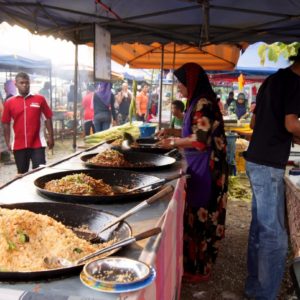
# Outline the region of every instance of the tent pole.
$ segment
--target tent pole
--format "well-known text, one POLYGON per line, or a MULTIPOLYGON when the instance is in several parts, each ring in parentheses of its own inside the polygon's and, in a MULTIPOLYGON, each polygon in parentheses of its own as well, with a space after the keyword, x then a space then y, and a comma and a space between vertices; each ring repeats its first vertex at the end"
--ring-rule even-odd
POLYGON ((160 83, 160 91, 159 108, 159 130, 161 129, 162 121, 162 100, 163 84, 163 75, 164 69, 163 71, 164 65, 164 45, 162 45, 162 49, 161 62, 161 66, 160 83))
POLYGON ((52 91, 52 64, 51 64, 49 72, 50 89, 49 91, 50 93, 50 106, 51 110, 53 110, 53 106, 52 91))
POLYGON ((77 35, 76 33, 75 55, 75 63, 74 82, 74 105, 73 109, 74 115, 73 134, 73 149, 75 152, 76 148, 77 128, 77 106, 78 98, 77 100, 78 92, 78 50, 77 35))
MULTIPOLYGON (((173 66, 172 78, 171 95, 171 103, 174 99, 174 73, 175 67, 176 51, 176 43, 174 42, 173 59, 172 68, 173 66)), ((172 104, 170 107, 170 125, 172 121, 172 109, 171 111, 172 104)))

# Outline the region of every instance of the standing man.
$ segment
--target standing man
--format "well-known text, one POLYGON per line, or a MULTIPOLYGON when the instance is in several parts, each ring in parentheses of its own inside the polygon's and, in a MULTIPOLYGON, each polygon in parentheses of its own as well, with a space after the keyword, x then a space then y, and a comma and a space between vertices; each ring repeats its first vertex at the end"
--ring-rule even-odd
POLYGON ((49 149, 52 149, 54 145, 52 118, 52 112, 43 96, 39 95, 32 95, 30 92, 30 80, 28 74, 21 72, 16 75, 16 86, 19 93, 15 96, 10 98, 5 102, 2 120, 4 127, 4 134, 6 143, 9 150, 13 150, 18 172, 20 174, 26 173, 29 170, 30 160, 32 161, 32 169, 36 168, 41 164, 46 164, 45 153, 45 148, 48 144, 49 149), (10 124, 13 120, 14 141, 10 144, 10 124), (43 129, 41 122, 45 122, 45 125, 48 132, 48 141, 46 142, 43 129))
POLYGON ((145 122, 145 116, 147 112, 148 102, 148 91, 149 87, 147 83, 142 84, 142 88, 141 92, 136 96, 136 102, 137 116, 137 120, 145 122))
POLYGON ((298 54, 289 59, 295 62, 288 68, 279 70, 265 80, 258 93, 254 113, 251 120, 251 126, 254 130, 246 156, 247 164, 247 173, 250 181, 253 194, 252 201, 252 218, 250 228, 248 244, 248 276, 246 280, 245 293, 248 299, 275 300, 279 290, 285 267, 285 261, 288 245, 285 224, 285 209, 284 174, 290 151, 292 140, 299 143, 300 137, 300 122, 298 118, 300 114, 300 48, 298 54))

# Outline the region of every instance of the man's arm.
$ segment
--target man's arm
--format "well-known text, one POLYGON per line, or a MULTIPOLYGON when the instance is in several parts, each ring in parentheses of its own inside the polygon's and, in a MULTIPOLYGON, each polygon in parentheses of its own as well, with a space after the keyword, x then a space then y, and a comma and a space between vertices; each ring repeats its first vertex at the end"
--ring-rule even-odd
POLYGON ((250 128, 253 129, 254 129, 256 117, 254 113, 251 118, 250 124, 250 128))
POLYGON ((300 121, 298 119, 298 115, 294 114, 290 114, 285 116, 285 127, 287 130, 287 131, 291 133, 295 136, 299 138, 300 138, 300 121))
POLYGON ((140 95, 136 96, 136 111, 139 116, 143 115, 142 114, 140 108, 140 96, 138 96, 140 95))
POLYGON ((47 142, 49 149, 52 149, 54 146, 53 128, 52 118, 48 118, 50 119, 46 119, 45 124, 47 130, 48 136, 47 142))
POLYGON ((10 123, 3 123, 4 132, 4 136, 7 147, 9 151, 11 151, 10 138, 10 123))

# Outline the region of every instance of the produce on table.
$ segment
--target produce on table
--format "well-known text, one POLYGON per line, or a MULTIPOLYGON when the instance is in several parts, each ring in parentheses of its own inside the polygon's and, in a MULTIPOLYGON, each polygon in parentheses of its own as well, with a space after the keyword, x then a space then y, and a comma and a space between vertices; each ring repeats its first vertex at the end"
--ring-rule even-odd
POLYGON ((87 136, 84 138, 84 142, 90 146, 90 147, 99 143, 115 139, 122 138, 123 138, 124 131, 130 134, 135 138, 137 138, 140 136, 140 132, 138 126, 141 125, 141 122, 132 122, 132 124, 128 123, 124 123, 126 124, 120 126, 112 127, 110 129, 103 131, 87 136))

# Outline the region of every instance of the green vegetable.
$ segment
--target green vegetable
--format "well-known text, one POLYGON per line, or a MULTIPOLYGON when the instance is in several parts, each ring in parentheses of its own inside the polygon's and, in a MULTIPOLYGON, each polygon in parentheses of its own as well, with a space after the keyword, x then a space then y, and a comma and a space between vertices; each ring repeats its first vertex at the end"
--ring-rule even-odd
POLYGON ((75 248, 74 247, 73 252, 80 253, 84 250, 81 249, 79 248, 75 248))
POLYGON ((15 243, 9 240, 7 240, 8 246, 8 250, 12 250, 11 251, 16 249, 17 248, 15 243))
POLYGON ((20 233, 19 236, 19 241, 22 243, 30 242, 28 241, 30 240, 28 235, 24 233, 20 233))

